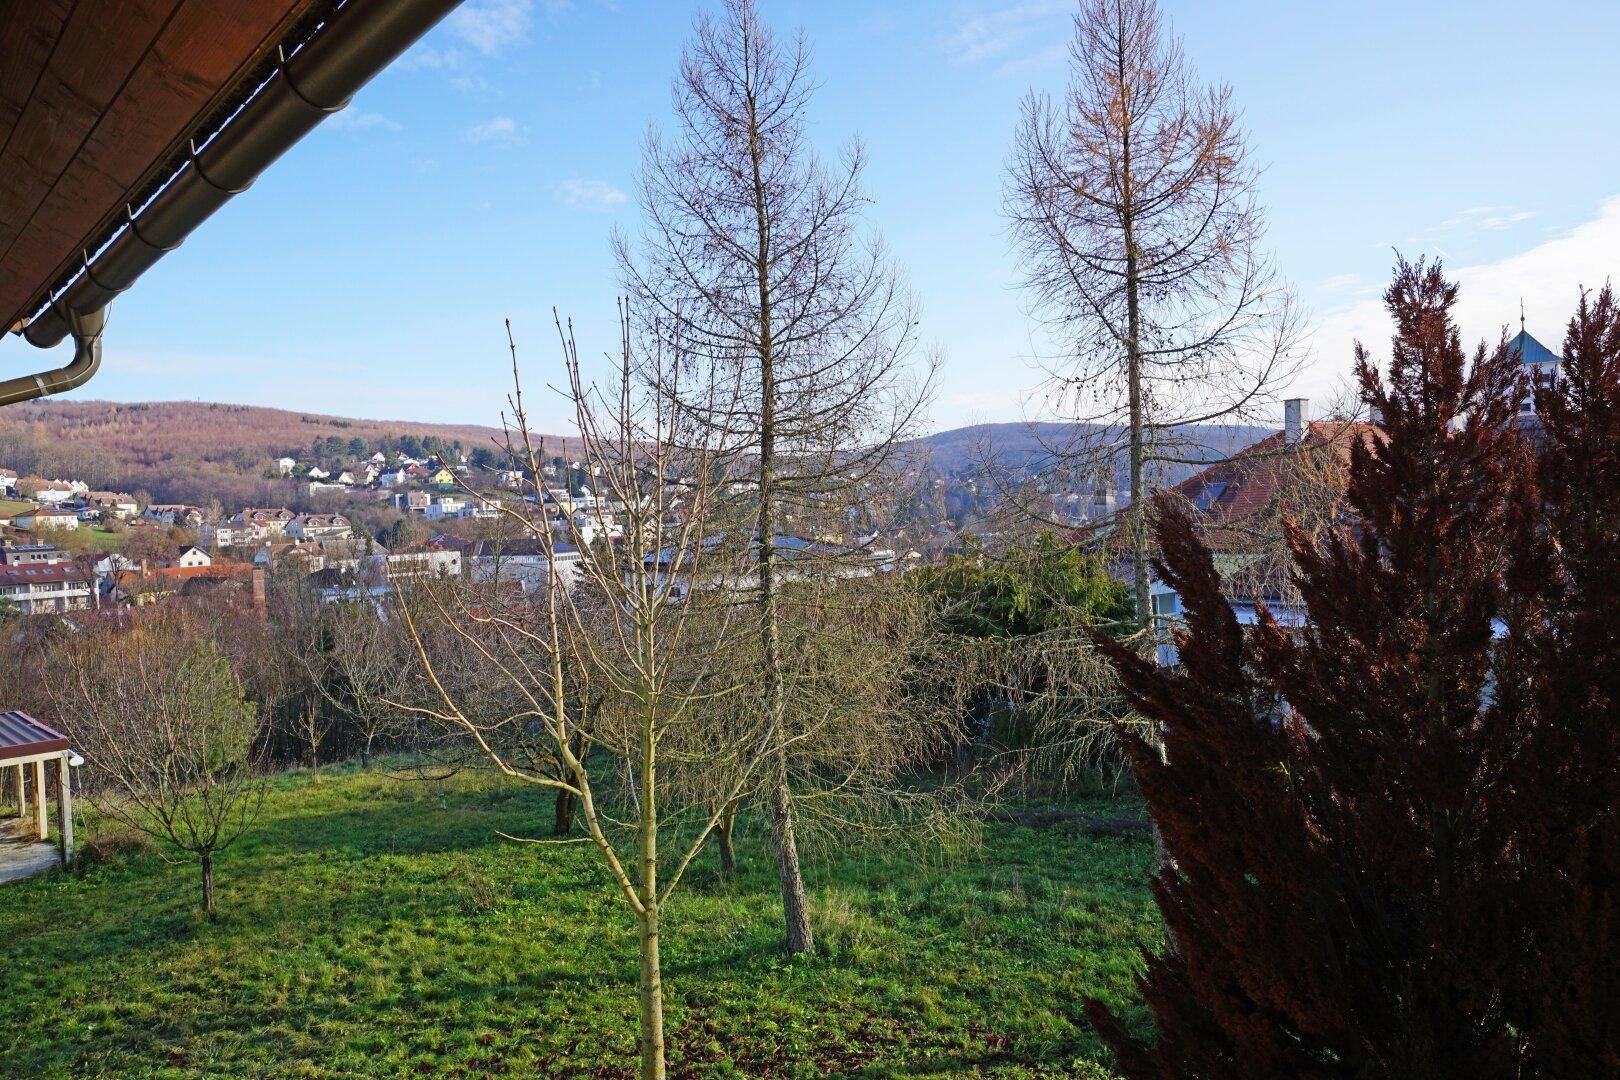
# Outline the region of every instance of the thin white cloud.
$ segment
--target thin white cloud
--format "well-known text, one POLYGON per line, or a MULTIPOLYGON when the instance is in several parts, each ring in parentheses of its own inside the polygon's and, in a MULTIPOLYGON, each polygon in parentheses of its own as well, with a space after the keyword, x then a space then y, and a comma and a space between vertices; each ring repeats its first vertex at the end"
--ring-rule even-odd
MULTIPOLYGON (((1467 344, 1495 340, 1504 328, 1516 333, 1522 300, 1527 330, 1556 352, 1581 288, 1596 289, 1620 273, 1620 197, 1607 198, 1592 219, 1516 254, 1491 263, 1462 267, 1446 266, 1446 274, 1459 284, 1459 297, 1454 311, 1467 344)), ((1393 325, 1380 299, 1369 299, 1321 317, 1315 334, 1311 362, 1301 381, 1305 392, 1323 389, 1343 380, 1350 368, 1354 341, 1361 340, 1377 362, 1386 357, 1393 325)), ((1469 219, 1487 219, 1503 212, 1496 208, 1475 208, 1469 219)))
MULTIPOLYGON (((469 0, 446 20, 442 32, 455 42, 449 45, 418 43, 400 60, 400 66, 407 69, 453 72, 465 71, 477 57, 493 57, 527 40, 532 28, 532 0, 469 0)), ((434 35, 429 41, 439 41, 442 35, 434 35)))
POLYGON ((1497 215, 1481 219, 1478 223, 1479 228, 1487 230, 1502 230, 1524 221, 1532 219, 1538 216, 1538 211, 1518 211, 1501 215, 1497 215))
POLYGON ((1360 275, 1352 273, 1330 276, 1317 284, 1317 291, 1324 293, 1341 293, 1359 291, 1364 288, 1364 283, 1360 275))
POLYGON ((466 61, 463 51, 454 47, 443 49, 419 43, 405 54, 399 62, 398 67, 409 70, 436 70, 447 71, 460 69, 466 61))
POLYGON ((451 89, 464 96, 472 98, 487 99, 502 96, 491 82, 482 76, 474 73, 465 73, 450 77, 447 82, 451 89))
MULTIPOLYGON (((574 0, 492 0, 468 0, 447 18, 442 29, 429 39, 433 44, 419 43, 402 58, 400 66, 409 69, 467 72, 482 61, 497 57, 525 44, 533 37, 537 11, 546 22, 556 24, 574 16, 578 6, 574 0)), ((488 91, 488 83, 476 76, 466 75, 452 83, 462 93, 488 91)), ((619 11, 615 0, 594 0, 594 7, 611 13, 619 11)))
POLYGON ((346 108, 331 116, 326 122, 327 126, 338 130, 349 131, 380 130, 396 132, 404 129, 402 124, 378 112, 361 111, 351 108, 346 108))
MULTIPOLYGON (((528 39, 532 24, 533 0, 472 0, 456 10, 447 21, 448 31, 464 44, 486 56, 493 56, 528 39)), ((554 4, 547 3, 548 11, 555 11, 554 4)))
POLYGON ((474 125, 467 129, 465 136, 468 142, 501 146, 518 144, 525 140, 515 120, 508 116, 498 116, 474 125))
POLYGON ((978 6, 963 13, 945 36, 942 46, 950 60, 957 64, 997 63, 1005 70, 1039 64, 1061 56, 1066 48, 1066 35, 1056 44, 1052 38, 1053 28, 1067 29, 1066 16, 1073 13, 1074 0, 1018 0, 990 7, 978 6))
POLYGON ((1421 244, 1447 238, 1460 238, 1483 232, 1504 231, 1538 216, 1540 212, 1532 210, 1520 210, 1508 207, 1477 206, 1462 210, 1434 226, 1423 230, 1408 239, 1408 243, 1421 244))
POLYGON ((557 195, 566 204, 575 209, 597 212, 610 211, 628 202, 628 194, 605 181, 592 179, 571 178, 558 186, 557 195))

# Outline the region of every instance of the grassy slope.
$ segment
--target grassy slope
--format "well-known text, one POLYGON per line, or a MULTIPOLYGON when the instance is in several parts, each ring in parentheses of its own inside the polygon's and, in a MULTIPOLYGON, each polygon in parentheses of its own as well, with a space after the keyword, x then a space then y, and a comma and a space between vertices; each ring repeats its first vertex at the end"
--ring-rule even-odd
MULTIPOLYGON (((122 550, 125 542, 125 534, 112 532, 98 526, 82 524, 74 532, 78 537, 87 541, 89 546, 97 551, 106 552, 122 550)), ((8 518, 15 514, 32 508, 32 503, 9 503, 0 499, 0 518, 8 518)), ((19 531, 10 538, 18 542, 59 542, 58 536, 30 534, 19 531)))
MULTIPOLYGON (((0 888, 0 941, 5 942, 5 988, 0 994, 0 1059, 8 1076, 461 1075, 632 1076, 635 1023, 633 927, 589 849, 515 846, 491 831, 531 831, 550 814, 545 795, 465 778, 436 784, 351 771, 279 779, 260 826, 220 862, 221 922, 210 927, 194 917, 194 871, 145 855, 0 888)), ((743 838, 744 871, 723 883, 705 866, 683 886, 665 924, 673 1076, 1101 1075, 1098 1046, 1080 1011, 1083 995, 1125 996, 1138 947, 1157 933, 1143 876, 1152 859, 1148 843, 998 826, 982 852, 938 865, 897 856, 870 856, 824 865, 811 881, 824 953, 791 962, 780 953, 768 861, 756 834, 743 838)))
POLYGON ((91 544, 98 551, 109 552, 122 550, 125 540, 124 534, 111 532, 98 526, 81 526, 80 531, 88 537, 91 544))

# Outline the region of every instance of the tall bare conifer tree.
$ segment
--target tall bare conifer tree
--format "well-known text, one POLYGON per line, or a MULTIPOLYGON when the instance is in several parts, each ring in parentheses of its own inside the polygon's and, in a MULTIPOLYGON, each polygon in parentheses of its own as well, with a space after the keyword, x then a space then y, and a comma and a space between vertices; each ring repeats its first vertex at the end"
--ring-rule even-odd
POLYGON ((728 465, 754 537, 763 722, 778 748, 764 795, 768 802, 790 951, 811 951, 813 943, 796 839, 790 747, 795 743, 783 657, 783 556, 777 538, 810 522, 848 524, 838 508, 868 499, 897 441, 911 430, 924 396, 909 374, 915 327, 910 299, 882 246, 862 228, 862 147, 852 142, 834 168, 823 164, 808 145, 805 129, 812 90, 804 38, 781 44, 761 21, 752 0, 728 0, 722 19, 700 18, 674 84, 675 136, 647 139, 640 197, 645 220, 639 243, 615 238, 624 280, 651 332, 678 334, 689 351, 738 389, 719 402, 694 379, 687 407, 739 447, 728 465))
POLYGON ((1168 34, 1155 0, 1084 0, 1074 20, 1070 84, 1058 100, 1032 94, 1026 99, 1010 159, 1006 201, 1032 307, 1065 353, 1053 370, 1058 410, 1079 424, 1047 447, 1066 470, 1108 488, 1122 456, 1128 461, 1130 507, 1123 536, 1132 568, 1134 604, 1139 627, 1150 626, 1146 500, 1157 465, 1204 458, 1191 425, 1242 422, 1267 403, 1292 373, 1296 326, 1287 296, 1262 252, 1263 218, 1254 196, 1255 174, 1228 88, 1199 85, 1176 40, 1168 34))

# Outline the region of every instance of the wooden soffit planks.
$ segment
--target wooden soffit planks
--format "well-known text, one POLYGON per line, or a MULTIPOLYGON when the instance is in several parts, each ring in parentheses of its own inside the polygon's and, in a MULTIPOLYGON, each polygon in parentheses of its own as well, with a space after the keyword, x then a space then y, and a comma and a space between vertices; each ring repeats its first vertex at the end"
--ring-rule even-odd
POLYGON ((0 0, 0 332, 26 317, 45 289, 69 271, 183 146, 192 132, 216 111, 318 0, 0 0))

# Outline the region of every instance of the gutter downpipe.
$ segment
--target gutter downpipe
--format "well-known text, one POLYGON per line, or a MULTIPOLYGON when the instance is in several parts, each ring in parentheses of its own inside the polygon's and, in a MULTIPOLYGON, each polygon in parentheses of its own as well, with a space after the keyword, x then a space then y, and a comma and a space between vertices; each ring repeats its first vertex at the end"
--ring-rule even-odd
POLYGON ((251 185, 258 175, 329 115, 345 107, 355 93, 460 4, 461 0, 348 0, 313 37, 290 57, 280 52, 277 70, 202 148, 192 142, 180 170, 141 210, 125 207, 126 226, 92 259, 87 257, 80 275, 19 331, 33 346, 50 349, 72 333, 77 344, 74 360, 63 368, 0 382, 0 406, 62 392, 86 382, 99 368, 105 307, 225 203, 251 185))
POLYGON ((106 308, 98 308, 85 315, 69 312, 70 331, 75 341, 75 352, 72 361, 64 367, 0 381, 0 407, 64 392, 87 382, 98 371, 102 357, 102 333, 105 322, 106 308))

